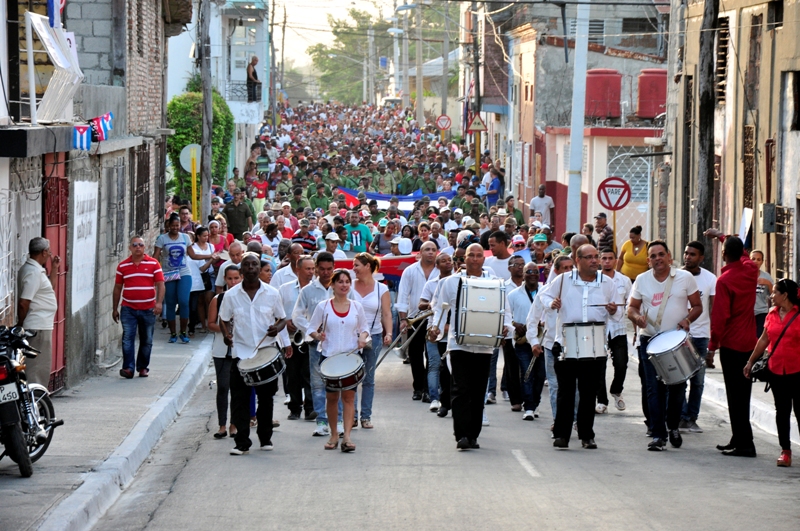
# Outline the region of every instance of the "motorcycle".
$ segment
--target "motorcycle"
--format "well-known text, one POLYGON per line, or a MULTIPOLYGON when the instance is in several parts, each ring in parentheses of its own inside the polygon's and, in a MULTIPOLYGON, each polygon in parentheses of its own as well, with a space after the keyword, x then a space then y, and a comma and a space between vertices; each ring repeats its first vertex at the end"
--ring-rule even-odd
POLYGON ((8 455, 19 467, 22 477, 30 477, 33 472, 32 464, 43 456, 50 444, 55 427, 63 425, 63 420, 56 420, 53 405, 46 387, 38 384, 27 384, 25 358, 34 359, 40 352, 29 345, 28 339, 35 336, 35 333, 27 332, 20 326, 9 328, 0 325, 0 441, 5 449, 0 459, 8 455))

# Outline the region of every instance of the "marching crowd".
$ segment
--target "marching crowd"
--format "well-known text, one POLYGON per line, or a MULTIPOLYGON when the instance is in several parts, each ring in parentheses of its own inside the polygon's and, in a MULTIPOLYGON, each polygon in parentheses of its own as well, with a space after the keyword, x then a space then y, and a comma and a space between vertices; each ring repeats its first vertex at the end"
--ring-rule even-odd
POLYGON ((785 278, 776 283, 761 268, 763 252, 746 253, 742 240, 709 229, 706 243, 688 242, 679 265, 664 241, 644 241, 641 227, 632 227, 619 251, 605 213, 599 213, 577 233, 555 235, 555 205, 542 183, 525 216, 514 196, 506 193, 505 171, 501 163, 463 143, 442 143, 434 127, 416 123, 410 110, 321 104, 282 108, 280 126, 263 128, 243 169, 213 191, 210 213, 193 221, 189 203, 174 196, 167 201, 164 230, 149 256, 140 237, 131 239, 131 256, 119 265, 113 312, 123 325, 123 378, 147 377, 156 308, 172 343, 189 343, 196 333, 217 332, 213 358, 217 375, 218 438, 235 437, 234 456, 249 451, 251 427, 256 428, 261 449, 272 450, 273 400, 281 381, 291 419, 316 422, 314 436, 329 437, 324 448, 354 451, 352 428, 371 429, 376 369, 384 349, 405 336, 413 397, 443 418, 451 412, 458 450, 477 448, 481 427, 489 424, 483 406, 504 400, 528 422, 538 418, 541 395, 548 388, 553 446, 566 449, 574 429, 584 448, 595 448, 594 416, 626 408, 624 392, 631 343, 636 350, 649 451, 682 446, 682 433, 703 433, 699 424, 705 366, 713 367, 718 351, 728 396, 732 439, 718 447, 725 455, 756 456, 749 416, 752 364, 768 349, 781 452, 779 466, 790 466, 789 422, 793 401, 800 399, 800 357, 789 347, 799 331, 796 283, 785 278), (467 278, 502 279, 505 342, 497 348, 470 346, 457 341, 452 309, 460 307, 459 288, 467 278), (666 385, 648 356, 648 343, 662 331, 684 330, 704 364, 685 381, 666 385), (360 352, 364 375, 356 388, 332 389, 322 372, 336 354, 360 352), (267 346, 275 349, 286 370, 263 385, 249 386, 236 364, 260 355, 267 346), (594 357, 570 358, 570 327, 599 325, 600 340, 594 357), (715 241, 721 241, 724 266, 719 277, 700 266, 715 241), (381 262, 407 260, 398 277, 381 274, 381 262), (610 386, 605 385, 608 358, 614 368, 610 386), (387 201, 369 199, 370 192, 391 196, 387 201), (497 362, 501 353, 505 362, 498 379, 497 362), (141 340, 136 357, 134 338, 141 340))

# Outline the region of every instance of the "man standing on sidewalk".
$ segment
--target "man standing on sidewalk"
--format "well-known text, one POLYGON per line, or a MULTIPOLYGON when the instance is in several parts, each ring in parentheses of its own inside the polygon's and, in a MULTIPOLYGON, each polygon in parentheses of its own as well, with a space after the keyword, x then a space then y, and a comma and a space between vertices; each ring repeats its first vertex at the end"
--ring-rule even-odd
POLYGON ((690 387, 688 400, 684 400, 679 430, 691 433, 702 433, 703 431, 696 423, 699 414, 703 390, 709 339, 710 335, 711 309, 714 303, 716 280, 715 275, 700 266, 704 259, 705 246, 701 242, 693 241, 687 244, 684 253, 684 269, 694 275, 701 299, 703 310, 697 320, 692 323, 690 330, 693 344, 698 354, 703 360, 700 370, 692 376, 689 382, 690 387))
POLYGON ((60 258, 51 254, 49 241, 41 237, 35 237, 29 243, 29 257, 18 272, 18 290, 19 296, 17 312, 17 323, 27 331, 33 331, 37 333, 29 342, 32 347, 41 352, 36 358, 26 358, 29 383, 36 383, 48 387, 52 360, 52 334, 57 306, 57 301, 54 289, 57 280, 60 258), (48 277, 45 267, 49 259, 51 263, 51 271, 48 277))
POLYGON ((731 439, 727 445, 718 445, 717 449, 725 455, 749 457, 756 457, 756 453, 750 421, 750 404, 752 381, 744 376, 743 370, 757 341, 754 311, 759 268, 744 252, 743 242, 736 236, 725 237, 718 229, 708 229, 703 235, 724 241, 722 258, 725 264, 716 285, 716 293, 711 316, 711 335, 709 345, 709 359, 713 360, 713 352, 719 347, 732 433, 731 439))
POLYGON ((141 377, 147 377, 149 373, 149 366, 156 315, 161 313, 165 290, 163 273, 159 262, 144 253, 144 240, 136 235, 130 240, 129 248, 131 255, 120 263, 117 268, 112 304, 112 318, 116 323, 121 321, 123 329, 122 345, 123 355, 123 363, 119 373, 123 378, 133 379, 135 368, 141 377), (134 355, 135 339, 138 331, 139 341, 138 355, 135 360, 134 355), (122 299, 122 311, 117 310, 122 299))

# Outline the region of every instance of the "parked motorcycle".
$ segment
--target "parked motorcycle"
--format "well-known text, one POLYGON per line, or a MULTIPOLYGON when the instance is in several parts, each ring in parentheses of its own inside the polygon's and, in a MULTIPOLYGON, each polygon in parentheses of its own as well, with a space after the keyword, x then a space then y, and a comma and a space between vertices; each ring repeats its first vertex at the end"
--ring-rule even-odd
POLYGON ((54 429, 63 424, 63 420, 56 420, 52 402, 45 386, 27 383, 25 358, 34 359, 40 352, 29 345, 28 338, 34 337, 35 333, 27 332, 20 326, 9 328, 0 325, 0 441, 5 449, 0 459, 7 455, 18 464, 22 477, 30 477, 33 472, 32 464, 43 456, 52 440, 54 429))

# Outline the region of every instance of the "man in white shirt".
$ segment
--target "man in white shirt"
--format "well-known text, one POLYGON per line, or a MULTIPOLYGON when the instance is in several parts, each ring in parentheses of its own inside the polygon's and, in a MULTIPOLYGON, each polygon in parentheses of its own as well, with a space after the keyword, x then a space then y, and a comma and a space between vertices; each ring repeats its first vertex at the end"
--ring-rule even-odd
MULTIPOLYGON (((600 372, 607 361, 605 350, 591 353, 596 342, 588 341, 578 343, 571 353, 563 334, 576 332, 578 328, 564 325, 584 324, 579 334, 584 336, 595 333, 605 334, 605 327, 602 332, 593 327, 585 326, 591 323, 603 323, 607 325, 609 321, 620 321, 621 315, 615 302, 616 291, 612 280, 599 272, 599 253, 591 244, 584 244, 576 250, 577 270, 559 275, 553 282, 553 286, 542 294, 544 305, 558 311, 557 327, 555 340, 563 354, 554 364, 558 379, 557 414, 555 420, 553 447, 567 449, 572 429, 576 382, 580 397, 595 397, 600 372)), ((584 449, 597 449, 593 427, 595 413, 594 400, 579 400, 577 416, 578 435, 584 449)), ((601 336, 600 344, 604 343, 601 336)))
MULTIPOLYGON (((442 326, 449 324, 448 343, 449 356, 452 378, 451 397, 454 432, 458 450, 476 449, 480 447, 477 440, 481 432, 485 393, 488 381, 492 347, 488 346, 466 344, 458 345, 457 338, 455 312, 451 312, 447 322, 442 321, 442 326)), ((429 330, 429 336, 438 337, 440 330, 437 325, 443 313, 443 303, 447 303, 453 309, 459 309, 458 299, 460 282, 466 277, 484 277, 483 265, 485 260, 483 247, 479 244, 471 244, 466 251, 466 270, 464 275, 451 276, 441 282, 438 295, 434 305, 433 325, 429 330)), ((503 335, 507 334, 512 322, 512 311, 506 297, 503 318, 503 335)))
POLYGON ((493 270, 495 275, 500 278, 507 280, 512 277, 508 268, 508 261, 512 254, 508 251, 509 240, 508 236, 503 230, 498 230, 490 234, 488 240, 489 248, 493 255, 486 260, 486 265, 493 270))
POLYGON ((230 246, 228 251, 229 259, 222 263, 218 269, 218 270, 215 282, 215 290, 217 294, 222 293, 224 289, 225 283, 224 277, 225 275, 225 271, 229 265, 240 265, 244 253, 244 249, 241 242, 235 240, 230 246))
MULTIPOLYGON (((446 352, 447 338, 443 337, 439 339, 428 337, 426 345, 428 368, 428 387, 431 403, 429 410, 437 413, 439 417, 446 417, 450 407, 450 374, 446 364, 441 363, 442 356, 446 352), (439 394, 439 387, 443 389, 439 394)), ((426 282, 421 295, 418 310, 423 311, 429 310, 435 302, 439 282, 453 273, 453 261, 450 255, 440 253, 435 260, 436 267, 439 272, 439 277, 426 282)))
MULTIPOLYGON (((607 329, 607 342, 611 357, 614 370, 614 375, 610 388, 610 392, 617 410, 625 410, 626 406, 622 397, 622 393, 628 365, 628 347, 626 326, 624 320, 620 322, 609 322, 607 329)), ((632 284, 628 277, 616 271, 617 257, 615 251, 610 248, 600 249, 600 261, 603 274, 613 280, 616 291, 615 301, 619 306, 624 306, 630 295, 632 284)), ((606 388, 606 365, 603 366, 601 378, 598 385, 596 413, 601 414, 607 413, 609 400, 606 388)))
POLYGON ((277 270, 273 275, 270 285, 278 290, 283 284, 297 279, 297 261, 304 252, 303 247, 298 243, 292 243, 286 256, 283 260, 287 262, 287 264, 277 270))
POLYGON ((555 205, 553 199, 545 194, 546 188, 545 184, 541 184, 538 189, 538 195, 531 200, 530 207, 530 215, 532 216, 537 211, 541 213, 542 217, 542 223, 552 227, 552 221, 554 217, 554 211, 555 205))
MULTIPOLYGON (((260 281, 260 256, 249 252, 244 255, 241 264, 243 281, 227 291, 219 311, 220 325, 226 344, 232 347, 234 362, 231 367, 230 383, 231 399, 231 421, 238 429, 235 439, 236 446, 230 451, 231 455, 242 455, 248 453, 251 445, 250 434, 250 390, 255 388, 259 405, 256 416, 258 421, 257 431, 261 450, 272 450, 273 416, 273 396, 277 391, 277 379, 252 388, 246 385, 237 365, 239 361, 255 357, 260 348, 271 346, 281 347, 278 336, 286 325, 286 316, 280 296, 276 289, 260 281), (233 323, 234 315, 236 323, 234 328, 233 323)), ((290 357, 292 353, 290 345, 285 347, 285 354, 290 357)))
POLYGON ((332 231, 325 236, 325 243, 327 252, 332 254, 334 259, 347 259, 347 256, 344 251, 339 248, 339 243, 341 239, 336 232, 332 231))
POLYGON ((642 330, 640 335, 639 360, 644 372, 645 390, 648 400, 649 426, 653 439, 648 445, 649 451, 661 451, 666 449, 667 434, 673 447, 679 448, 683 443, 678 429, 686 387, 685 382, 667 387, 657 376, 655 369, 647 354, 647 346, 651 338, 660 332, 679 328, 688 332, 692 323, 702 314, 702 303, 695 279, 691 273, 671 268, 672 258, 666 243, 655 239, 647 245, 649 270, 639 275, 633 285, 627 312, 629 319, 642 330))
POLYGON ((689 382, 688 400, 684 400, 679 427, 679 431, 694 433, 700 433, 704 431, 695 423, 699 415, 702 395, 704 389, 705 365, 710 335, 710 316, 714 301, 716 281, 715 275, 700 266, 704 260, 705 247, 701 242, 693 241, 688 243, 684 251, 684 269, 694 276, 700 296, 702 305, 702 314, 691 324, 690 331, 693 344, 698 354, 704 361, 699 371, 693 375, 689 382))

